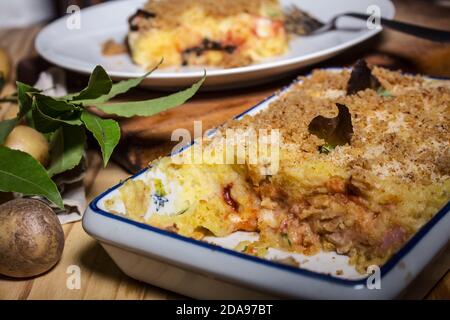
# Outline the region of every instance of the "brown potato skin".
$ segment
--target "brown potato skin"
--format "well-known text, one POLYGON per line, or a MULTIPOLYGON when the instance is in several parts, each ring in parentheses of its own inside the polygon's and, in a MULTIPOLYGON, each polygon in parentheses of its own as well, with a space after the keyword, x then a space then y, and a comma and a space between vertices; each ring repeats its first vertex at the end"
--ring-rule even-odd
POLYGON ((45 272, 52 268, 59 260, 62 254, 64 246, 64 234, 60 223, 56 215, 51 208, 41 201, 32 199, 16 199, 5 203, 0 206, 0 273, 7 276, 19 278, 36 276, 45 272))
POLYGON ((19 150, 25 152, 29 154, 38 161, 45 167, 49 160, 49 144, 45 137, 41 133, 34 129, 30 127, 22 125, 17 125, 11 132, 7 137, 5 141, 4 145, 12 149, 19 150))

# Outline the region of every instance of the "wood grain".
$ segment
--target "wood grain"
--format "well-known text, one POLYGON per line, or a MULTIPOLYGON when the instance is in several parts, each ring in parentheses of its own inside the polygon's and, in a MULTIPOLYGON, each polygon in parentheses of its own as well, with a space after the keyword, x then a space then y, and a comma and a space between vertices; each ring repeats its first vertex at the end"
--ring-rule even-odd
MULTIPOLYGON (((0 299, 172 299, 181 297, 175 294, 129 278, 121 272, 97 242, 85 233, 80 222, 64 225, 66 243, 62 259, 54 268, 45 274, 31 279, 17 280, 0 277, 0 299), (66 285, 68 277, 67 268, 73 265, 79 266, 81 271, 81 289, 71 291, 66 285)), ((268 85, 252 88, 215 93, 202 93, 187 104, 150 118, 120 119, 123 135, 122 147, 115 155, 116 159, 130 161, 139 166, 143 166, 149 161, 168 152, 174 144, 170 140, 171 132, 176 128, 185 128, 192 131, 194 120, 202 120, 204 129, 213 127, 246 109, 293 79, 289 78, 268 85)), ((361 56, 366 57, 373 63, 395 68, 400 67, 412 72, 420 72, 436 75, 450 76, 450 46, 420 40, 391 31, 384 31, 382 35, 364 43, 319 66, 348 65, 361 56)), ((413 1, 396 0, 397 18, 440 28, 450 29, 450 8, 431 6, 429 2, 417 0, 413 1)), ((85 179, 85 183, 88 201, 129 174, 116 164, 111 163, 104 169, 99 154, 95 151, 88 151, 89 166, 85 179)), ((14 65, 26 58, 35 57, 33 41, 41 26, 37 26, 24 29, 0 30, 0 47, 6 48, 13 58, 14 65)), ((450 299, 450 272, 447 272, 426 296, 427 299, 450 299)), ((154 97, 162 94, 137 89, 123 99, 137 99, 154 97)))

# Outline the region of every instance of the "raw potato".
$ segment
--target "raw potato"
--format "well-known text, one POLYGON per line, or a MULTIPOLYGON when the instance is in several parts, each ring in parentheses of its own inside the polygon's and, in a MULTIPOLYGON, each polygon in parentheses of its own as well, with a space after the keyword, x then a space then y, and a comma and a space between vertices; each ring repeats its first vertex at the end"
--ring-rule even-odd
POLYGON ((39 132, 32 128, 27 126, 19 125, 13 129, 6 139, 4 145, 12 149, 19 150, 27 153, 40 162, 44 167, 47 165, 49 158, 49 144, 46 138, 39 132))
POLYGON ((5 83, 9 78, 11 66, 11 61, 9 57, 9 56, 4 49, 0 48, 0 77, 2 77, 2 75, 5 80, 5 83))
POLYGON ((54 266, 60 260, 64 246, 64 234, 60 223, 56 215, 51 208, 39 200, 29 199, 14 199, 0 206, 0 273, 7 276, 20 278, 36 276, 45 272, 54 266))

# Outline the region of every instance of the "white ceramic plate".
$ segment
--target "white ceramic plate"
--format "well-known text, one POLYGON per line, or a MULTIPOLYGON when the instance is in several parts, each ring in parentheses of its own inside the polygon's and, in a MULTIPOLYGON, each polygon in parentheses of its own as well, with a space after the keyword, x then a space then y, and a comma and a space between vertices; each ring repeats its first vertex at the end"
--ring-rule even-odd
MULTIPOLYGON (((374 289, 367 285, 369 275, 359 274, 352 266, 348 265, 348 257, 329 252, 322 252, 312 256, 288 253, 269 248, 268 260, 248 255, 232 250, 240 241, 256 239, 256 233, 237 232, 225 238, 208 237, 203 241, 198 241, 128 219, 124 216, 109 213, 105 208, 105 201, 116 195, 121 183, 94 199, 83 217, 83 226, 86 231, 99 241, 119 267, 129 276, 178 293, 196 298, 222 299, 233 298, 268 298, 279 297, 325 299, 390 299, 398 296, 446 245, 450 238, 450 201, 425 225, 389 260, 380 269, 381 289, 374 289), (299 268, 281 264, 269 259, 284 258, 291 255, 300 264, 299 268)), ((252 116, 267 107, 280 96, 273 95, 237 117, 239 120, 245 115, 252 116)), ((134 175, 131 179, 140 179, 150 172, 146 169, 134 175)), ((280 94, 290 89, 286 87, 280 94)))
MULTIPOLYGON (((86 73, 90 73, 97 64, 104 66, 110 75, 115 78, 131 78, 141 76, 144 72, 141 68, 133 64, 130 58, 127 54, 112 57, 104 57, 101 53, 101 44, 110 38, 120 42, 124 40, 128 30, 127 20, 146 0, 129 0, 127 1, 113 1, 81 10, 81 29, 71 29, 67 27, 68 17, 63 17, 47 26, 38 35, 35 45, 39 54, 52 63, 71 70, 86 73)), ((338 26, 342 28, 357 29, 333 31, 309 37, 297 37, 290 42, 290 49, 289 53, 258 64, 237 68, 225 69, 209 69, 207 80, 203 87, 218 88, 233 87, 260 83, 283 76, 300 68, 326 59, 377 34, 381 29, 367 29, 366 22, 350 18, 340 18, 338 26)), ((395 11, 394 7, 389 0, 280 0, 284 7, 293 4, 310 13, 322 21, 327 21, 336 14, 349 11, 366 13, 369 6, 378 6, 382 17, 393 18, 395 11)), ((143 82, 144 86, 167 89, 188 86, 203 75, 203 68, 181 68, 175 71, 165 70, 158 70, 143 82)))

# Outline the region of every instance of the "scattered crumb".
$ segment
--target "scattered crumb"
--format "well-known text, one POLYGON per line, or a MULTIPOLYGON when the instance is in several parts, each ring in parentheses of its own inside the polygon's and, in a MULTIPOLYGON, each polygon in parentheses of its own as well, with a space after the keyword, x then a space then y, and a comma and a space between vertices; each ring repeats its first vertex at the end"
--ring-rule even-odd
POLYGON ((340 276, 344 274, 343 270, 340 269, 336 271, 336 275, 340 276))

